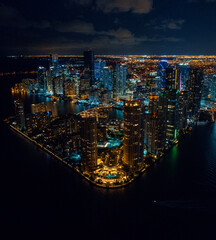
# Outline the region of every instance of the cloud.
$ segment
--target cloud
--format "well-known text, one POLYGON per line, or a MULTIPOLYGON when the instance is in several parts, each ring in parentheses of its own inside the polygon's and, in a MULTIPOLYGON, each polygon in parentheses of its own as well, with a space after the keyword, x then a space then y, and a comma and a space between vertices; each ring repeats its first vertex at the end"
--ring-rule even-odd
POLYGON ((90 23, 83 21, 79 20, 75 20, 70 22, 65 22, 57 23, 55 27, 55 28, 58 32, 67 33, 65 32, 70 32, 77 33, 86 34, 90 35, 95 33, 95 31, 94 27, 92 23, 90 23))
POLYGON ((157 30, 178 30, 182 29, 182 27, 185 22, 185 20, 183 19, 174 20, 176 19, 166 19, 168 20, 163 20, 159 22, 160 21, 154 20, 153 20, 146 24, 148 26, 150 26, 157 30))
POLYGON ((144 14, 148 13, 152 10, 153 6, 153 0, 94 0, 96 1, 90 0, 70 0, 69 3, 73 5, 76 4, 76 5, 80 5, 86 7, 92 7, 92 10, 97 10, 105 12, 103 13, 118 12, 128 12, 130 11, 137 14, 144 14))
POLYGON ((100 10, 106 13, 112 12, 113 11, 126 12, 131 11, 134 13, 140 14, 144 13, 148 13, 152 10, 153 4, 153 0, 97 0, 96 3, 96 7, 100 10))
POLYGON ((8 6, 2 3, 0 3, 0 26, 11 27, 20 29, 31 28, 40 28, 38 29, 49 28, 51 23, 45 20, 34 21, 28 20, 16 9, 10 6, 8 6))

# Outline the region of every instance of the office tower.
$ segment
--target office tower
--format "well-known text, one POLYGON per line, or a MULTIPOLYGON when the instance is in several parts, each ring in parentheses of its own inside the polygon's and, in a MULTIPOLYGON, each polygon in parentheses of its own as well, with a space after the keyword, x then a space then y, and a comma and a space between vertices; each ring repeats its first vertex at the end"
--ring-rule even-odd
POLYGON ((77 96, 79 93, 79 89, 80 75, 78 72, 75 72, 70 75, 70 76, 73 80, 74 81, 75 93, 77 96))
POLYGON ((106 65, 106 61, 104 60, 99 60, 95 62, 94 65, 94 70, 95 78, 97 82, 101 82, 102 80, 102 73, 103 69, 106 65))
POLYGON ((162 151, 161 152, 164 150, 166 142, 166 122, 167 104, 167 100, 166 93, 164 92, 159 94, 158 105, 158 151, 162 151))
POLYGON ((66 77, 66 78, 63 84, 63 92, 65 96, 70 96, 75 95, 75 83, 72 77, 66 77))
POLYGON ((168 66, 165 70, 165 90, 172 89, 180 90, 180 73, 179 68, 178 68, 175 66, 168 66))
POLYGON ((83 95, 88 94, 89 94, 90 88, 90 83, 88 77, 89 76, 83 75, 85 76, 81 76, 81 78, 79 80, 79 94, 83 95))
POLYGON ((85 113, 81 115, 80 124, 80 129, 81 149, 81 158, 83 169, 84 171, 88 172, 92 172, 95 168, 97 164, 97 124, 96 117, 85 113))
POLYGON ((170 144, 177 138, 178 130, 179 122, 178 124, 179 119, 178 110, 179 105, 178 107, 179 90, 176 91, 175 89, 171 89, 165 92, 166 101, 167 105, 165 106, 166 118, 166 143, 169 144, 170 144))
POLYGON ((102 71, 102 79, 103 85, 106 90, 112 90, 113 74, 113 72, 111 68, 109 67, 104 67, 102 71))
POLYGON ((144 125, 143 118, 143 106, 140 101, 129 100, 125 102, 124 107, 124 130, 123 151, 123 162, 130 167, 130 168, 135 170, 138 169, 143 161, 144 141, 144 128, 143 123, 144 125))
POLYGON ((44 67, 40 67, 39 65, 38 69, 37 80, 38 82, 39 92, 46 92, 46 69, 44 67))
POLYGON ((158 94, 160 91, 160 77, 157 76, 157 72, 153 72, 149 74, 146 79, 146 90, 147 96, 158 94))
POLYGON ((59 75, 59 68, 58 55, 56 54, 52 54, 51 56, 50 54, 51 61, 51 65, 53 68, 53 73, 52 77, 58 77, 59 75))
POLYGON ((99 100, 98 89, 91 89, 89 93, 89 97, 90 103, 94 105, 98 105, 99 104, 99 100))
POLYGON ((164 89, 165 87, 165 77, 166 69, 168 66, 167 60, 161 60, 158 66, 158 70, 157 73, 159 74, 157 74, 160 78, 161 84, 160 88, 161 86, 161 89, 164 89))
POLYGON ((94 84, 95 86, 94 71, 94 53, 91 49, 87 51, 84 51, 83 56, 84 54, 84 69, 87 73, 88 71, 90 82, 90 86, 91 88, 94 84))
POLYGON ((210 88, 210 98, 212 101, 216 101, 216 75, 213 75, 211 79, 210 88))
POLYGON ((203 71, 201 68, 195 67, 191 67, 189 75, 188 85, 187 87, 189 94, 189 102, 188 115, 191 120, 192 118, 192 121, 196 121, 198 119, 199 115, 200 105, 202 92, 203 78, 203 71))
POLYGON ((190 66, 187 64, 181 64, 179 65, 180 69, 180 91, 182 91, 186 90, 186 85, 189 78, 190 66))
POLYGON ((178 130, 182 130, 187 127, 187 118, 188 102, 188 95, 189 95, 187 91, 182 91, 179 94, 178 106, 179 104, 178 112, 178 130))
POLYGON ((54 95, 63 95, 63 88, 64 76, 58 76, 60 77, 55 77, 53 80, 53 85, 54 85, 53 87, 54 91, 54 95))
POLYGON ((158 96, 156 95, 150 95, 149 98, 149 114, 148 114, 145 122, 148 124, 148 139, 149 137, 148 144, 148 151, 153 155, 157 156, 158 154, 159 149, 158 145, 159 139, 159 130, 158 123, 159 125, 158 110, 158 96))
POLYGON ((21 131, 24 130, 25 130, 26 126, 25 125, 25 119, 24 106, 23 102, 22 102, 18 100, 16 101, 14 101, 15 108, 15 112, 16 120, 18 126, 21 131))
POLYGON ((204 78, 204 82, 202 88, 202 99, 209 99, 213 101, 216 101, 216 75, 212 75, 208 74, 210 75, 205 75, 204 78))
POLYGON ((115 75, 116 76, 114 80, 114 84, 112 85, 114 85, 113 90, 114 88, 114 93, 119 96, 124 95, 126 82, 127 74, 127 67, 126 67, 121 64, 117 64, 116 66, 116 70, 115 75))

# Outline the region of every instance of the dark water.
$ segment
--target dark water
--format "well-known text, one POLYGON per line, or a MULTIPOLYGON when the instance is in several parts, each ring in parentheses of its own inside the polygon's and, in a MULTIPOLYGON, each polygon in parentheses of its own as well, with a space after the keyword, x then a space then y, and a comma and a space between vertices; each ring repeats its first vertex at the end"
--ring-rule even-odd
MULTIPOLYGON (((170 150, 155 166, 150 169, 132 184, 124 188, 113 190, 102 189, 88 183, 73 171, 40 150, 5 126, 1 123, 1 166, 0 170, 1 182, 0 189, 1 195, 0 216, 2 233, 6 233, 9 240, 11 236, 22 239, 51 239, 57 237, 61 239, 134 239, 215 239, 216 229, 216 125, 196 127, 191 135, 187 136, 184 141, 170 150), (157 204, 153 204, 151 200, 157 200, 157 204)), ((1 97, 1 117, 7 116, 11 112, 10 96, 8 88, 10 84, 6 81, 1 97)))

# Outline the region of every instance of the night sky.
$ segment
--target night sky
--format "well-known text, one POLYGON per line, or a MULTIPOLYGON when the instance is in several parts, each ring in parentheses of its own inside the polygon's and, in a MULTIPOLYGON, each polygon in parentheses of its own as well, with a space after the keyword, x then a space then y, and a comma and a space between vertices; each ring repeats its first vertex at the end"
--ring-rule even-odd
POLYGON ((10 0, 0 0, 0 55, 37 54, 47 54, 51 53, 66 54, 82 54, 83 50, 93 48, 97 54, 208 54, 212 55, 216 54, 216 0, 108 0, 10 0))

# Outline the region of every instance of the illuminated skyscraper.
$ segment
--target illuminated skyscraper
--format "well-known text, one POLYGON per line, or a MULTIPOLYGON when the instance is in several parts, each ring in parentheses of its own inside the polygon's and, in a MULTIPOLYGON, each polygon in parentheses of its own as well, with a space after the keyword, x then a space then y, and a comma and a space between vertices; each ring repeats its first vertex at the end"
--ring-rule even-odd
POLYGON ((126 80, 127 76, 127 67, 126 67, 121 64, 117 64, 116 69, 115 77, 113 86, 114 92, 117 95, 124 95, 125 89, 126 80))
POLYGON ((14 103, 15 107, 15 111, 16 119, 17 124, 20 130, 25 130, 26 126, 25 125, 25 118, 24 107, 23 102, 19 101, 15 101, 14 103))
POLYGON ((103 85, 106 90, 112 90, 113 74, 113 73, 112 69, 108 67, 104 67, 102 71, 102 79, 103 85))
POLYGON ((102 80, 102 73, 103 69, 106 65, 106 61, 104 60, 100 60, 94 63, 94 72, 96 81, 97 81, 101 82, 102 80))
POLYGON ((181 64, 179 65, 180 69, 180 91, 186 90, 186 84, 189 78, 189 76, 190 68, 188 64, 181 64))
POLYGON ((149 113, 145 122, 148 122, 148 136, 149 140, 148 143, 149 147, 148 150, 151 154, 156 155, 158 154, 159 146, 158 147, 159 137, 159 130, 158 126, 159 122, 158 113, 158 96, 154 95, 150 95, 149 98, 149 113))
POLYGON ((59 70, 58 55, 57 54, 53 54, 49 57, 51 57, 51 65, 53 68, 53 77, 58 77, 59 75, 59 70))
POLYGON ((85 71, 89 73, 90 83, 90 87, 91 87, 95 84, 94 71, 94 53, 91 49, 87 51, 84 51, 83 56, 84 54, 84 67, 85 71))
POLYGON ((54 91, 54 95, 63 95, 63 88, 64 76, 58 76, 60 77, 56 77, 53 79, 53 83, 54 87, 53 86, 54 91))
POLYGON ((40 92, 46 92, 46 69, 43 67, 39 67, 38 70, 37 78, 38 82, 38 87, 40 92))
POLYGON ((66 78, 63 83, 63 92, 65 96, 74 95, 75 95, 75 83, 73 79, 71 78, 73 77, 66 77, 66 78))
POLYGON ((179 68, 178 68, 175 66, 170 66, 166 68, 165 73, 165 90, 172 89, 180 90, 180 72, 179 68))
POLYGON ((84 171, 90 172, 94 170, 97 164, 97 124, 96 117, 91 115, 86 114, 82 114, 84 115, 81 115, 80 124, 80 128, 81 148, 81 154, 82 164, 84 171))
POLYGON ((158 66, 158 70, 157 73, 159 74, 156 74, 160 77, 161 83, 161 89, 164 89, 165 87, 165 77, 166 69, 168 66, 167 60, 161 60, 158 66))
POLYGON ((123 162, 131 168, 134 169, 138 169, 143 160, 144 142, 144 130, 143 123, 144 125, 143 118, 143 106, 140 101, 129 100, 125 102, 124 109, 124 130, 123 151, 123 162))
POLYGON ((192 67, 190 71, 187 89, 188 89, 189 95, 189 105, 188 112, 189 118, 193 119, 195 121, 197 120, 199 116, 199 112, 201 99, 202 91, 203 79, 203 70, 200 68, 196 67, 192 67))
POLYGON ((165 92, 166 102, 167 105, 165 105, 166 121, 166 143, 169 144, 173 142, 173 140, 177 138, 178 129, 179 123, 178 124, 179 118, 178 110, 179 104, 178 106, 179 89, 177 92, 175 89, 171 89, 165 92))

